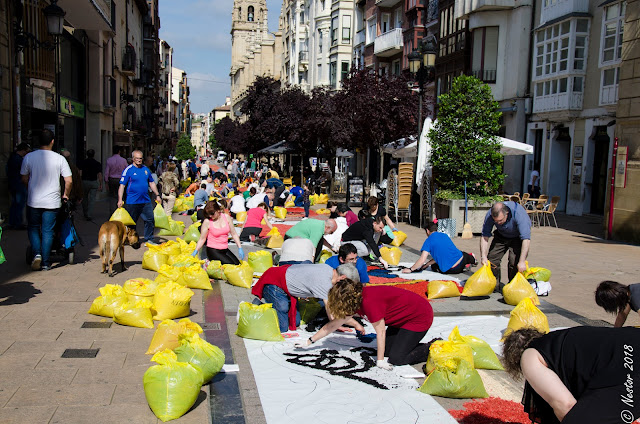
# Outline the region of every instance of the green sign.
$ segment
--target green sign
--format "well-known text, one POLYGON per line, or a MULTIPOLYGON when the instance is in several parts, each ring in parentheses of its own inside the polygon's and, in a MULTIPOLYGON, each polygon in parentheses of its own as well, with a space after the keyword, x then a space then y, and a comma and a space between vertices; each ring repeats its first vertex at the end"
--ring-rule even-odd
POLYGON ((65 97, 60 96, 60 112, 68 115, 80 118, 85 118, 85 109, 84 105, 78 102, 65 97))

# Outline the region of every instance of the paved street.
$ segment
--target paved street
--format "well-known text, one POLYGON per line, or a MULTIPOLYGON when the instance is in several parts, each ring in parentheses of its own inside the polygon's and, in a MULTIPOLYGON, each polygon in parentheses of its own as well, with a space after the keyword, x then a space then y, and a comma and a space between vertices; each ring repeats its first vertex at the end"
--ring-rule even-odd
MULTIPOLYGON (((126 279, 137 277, 155 278, 155 273, 140 269, 143 250, 126 249, 126 260, 129 270, 112 278, 99 273, 100 267, 96 244, 98 224, 78 219, 77 227, 85 245, 77 247, 77 264, 57 267, 48 272, 31 272, 25 263, 26 232, 6 231, 0 241, 8 261, 0 267, 0 374, 0 423, 83 423, 158 422, 146 403, 141 378, 150 364, 150 356, 145 354, 154 330, 112 325, 108 328, 82 328, 84 322, 108 322, 112 320, 87 314, 91 302, 99 294, 97 288, 107 283, 123 284, 126 279), (60 356, 68 348, 100 350, 95 358, 66 359, 60 356)), ((612 323, 614 319, 596 306, 593 297, 596 284, 603 279, 612 279, 626 283, 636 282, 640 247, 604 241, 596 237, 596 218, 586 217, 580 218, 559 216, 559 225, 567 229, 533 228, 530 265, 548 267, 552 272, 553 290, 542 307, 553 327, 607 322, 612 323)), ((205 386, 193 410, 177 421, 187 423, 230 422, 265 423, 259 396, 242 339, 234 335, 236 324, 235 316, 239 300, 250 300, 249 291, 222 283, 206 294, 197 289, 191 302, 192 320, 202 324, 209 341, 220 346, 227 354, 227 363, 237 363, 240 369, 238 374, 220 374, 210 386, 205 386), (224 333, 225 316, 228 335, 224 333)), ((436 316, 456 316, 464 314, 507 315, 511 307, 499 301, 500 296, 494 294, 489 300, 462 303, 457 298, 432 301, 436 316)), ((511 381, 502 373, 482 373, 489 394, 519 401, 521 385, 511 381)), ((401 223, 400 228, 409 234, 402 260, 413 261, 424 239, 424 231, 401 223)), ((454 239, 461 249, 479 254, 479 238, 468 240, 454 239)), ((463 401, 435 398, 446 409, 459 409, 463 401)), ((99 223, 107 219, 106 203, 100 203, 99 223)), ((640 325, 638 315, 629 317, 627 325, 640 325)))

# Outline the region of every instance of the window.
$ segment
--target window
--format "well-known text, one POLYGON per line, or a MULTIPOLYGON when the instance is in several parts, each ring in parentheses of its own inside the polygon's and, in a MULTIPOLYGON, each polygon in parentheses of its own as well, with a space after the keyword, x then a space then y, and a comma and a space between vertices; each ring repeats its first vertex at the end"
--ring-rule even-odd
POLYGON ((349 72, 349 62, 347 61, 343 61, 341 64, 341 74, 340 81, 341 81, 345 80, 348 76, 349 72))
POLYGON ((621 52, 622 44, 626 3, 625 1, 605 7, 602 31, 600 60, 602 65, 618 63, 621 59, 621 52))
MULTIPOLYGON (((537 32, 536 39, 535 77, 541 77, 543 76, 567 71, 568 67, 570 36, 570 25, 571 21, 566 21, 559 24, 548 27, 537 32)), ((584 50, 580 51, 584 54, 584 50)), ((584 42, 585 37, 582 37, 584 42)), ((584 48, 584 43, 581 48, 584 48)))
POLYGON ((394 28, 402 28, 402 25, 403 11, 402 7, 398 7, 395 11, 395 19, 394 28))
POLYGON ((305 22, 305 13, 303 9, 300 13, 299 17, 300 19, 300 24, 304 24, 305 22))
POLYGON ((495 82, 496 80, 498 45, 498 27, 485 27, 473 30, 472 37, 472 74, 477 78, 485 82, 495 82))
POLYGON ((396 60, 392 62, 392 74, 395 75, 400 75, 401 68, 400 67, 400 60, 396 60))
POLYGON ((376 31, 376 17, 374 16, 370 18, 369 18, 367 22, 366 43, 366 44, 370 44, 373 43, 377 34, 376 31))
POLYGON ((337 44, 338 36, 338 18, 337 16, 332 18, 331 23, 331 46, 333 46, 337 44))
POLYGON ((390 27, 391 15, 388 13, 383 13, 381 19, 380 26, 381 24, 381 34, 383 34, 387 32, 391 29, 390 27))
POLYGON ((344 15, 342 21, 342 42, 345 43, 350 43, 351 33, 351 16, 349 15, 344 15))
POLYGON ((613 86, 618 84, 619 82, 619 69, 621 68, 615 67, 617 68, 612 68, 604 70, 602 74, 603 74, 602 79, 602 86, 605 87, 613 86))
POLYGON ((316 84, 321 84, 322 80, 322 64, 318 64, 317 67, 316 84))
POLYGON ((335 89, 337 86, 337 79, 336 81, 337 74, 336 76, 337 70, 337 62, 331 62, 330 64, 330 68, 329 83, 331 87, 335 89))
POLYGON ((323 51, 323 35, 321 30, 319 28, 318 33, 318 53, 322 53, 323 51))
POLYGON ((253 22, 254 20, 254 8, 253 6, 249 6, 248 9, 248 15, 247 19, 249 22, 253 22))

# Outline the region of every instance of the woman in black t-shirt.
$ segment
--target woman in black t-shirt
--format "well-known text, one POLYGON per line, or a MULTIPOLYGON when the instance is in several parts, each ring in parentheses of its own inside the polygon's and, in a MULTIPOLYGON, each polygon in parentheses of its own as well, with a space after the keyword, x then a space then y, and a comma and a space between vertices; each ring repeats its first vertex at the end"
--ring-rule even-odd
POLYGON ((626 320, 631 310, 640 314, 640 284, 625 285, 612 281, 603 281, 598 286, 595 293, 595 299, 597 304, 602 307, 608 312, 616 315, 614 327, 622 327, 626 320))

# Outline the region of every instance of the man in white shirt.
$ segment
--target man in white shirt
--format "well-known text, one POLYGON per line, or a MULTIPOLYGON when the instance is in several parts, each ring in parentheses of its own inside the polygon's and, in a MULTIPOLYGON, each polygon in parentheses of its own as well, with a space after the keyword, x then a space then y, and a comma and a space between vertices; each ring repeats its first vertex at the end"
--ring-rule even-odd
POLYGON ((530 179, 528 186, 528 193, 534 198, 539 198, 540 194, 540 175, 538 170, 536 169, 535 169, 531 172, 530 179))
POLYGON ((230 199, 231 204, 230 209, 230 213, 233 218, 235 218, 235 216, 238 212, 242 212, 246 211, 245 205, 245 201, 244 197, 242 193, 236 192, 239 194, 237 194, 230 199))
POLYGON ((204 180, 208 177, 210 170, 210 168, 206 161, 203 161, 203 162, 200 169, 200 175, 202 180, 204 180))
POLYGON ((61 206, 61 196, 60 177, 64 178, 64 191, 62 199, 68 201, 72 185, 72 173, 67 161, 63 156, 53 152, 54 136, 51 131, 44 129, 39 135, 39 149, 28 154, 24 158, 20 172, 22 179, 28 190, 27 203, 28 235, 34 256, 31 265, 32 270, 49 270, 51 265, 49 259, 54 237, 57 215, 61 206))

